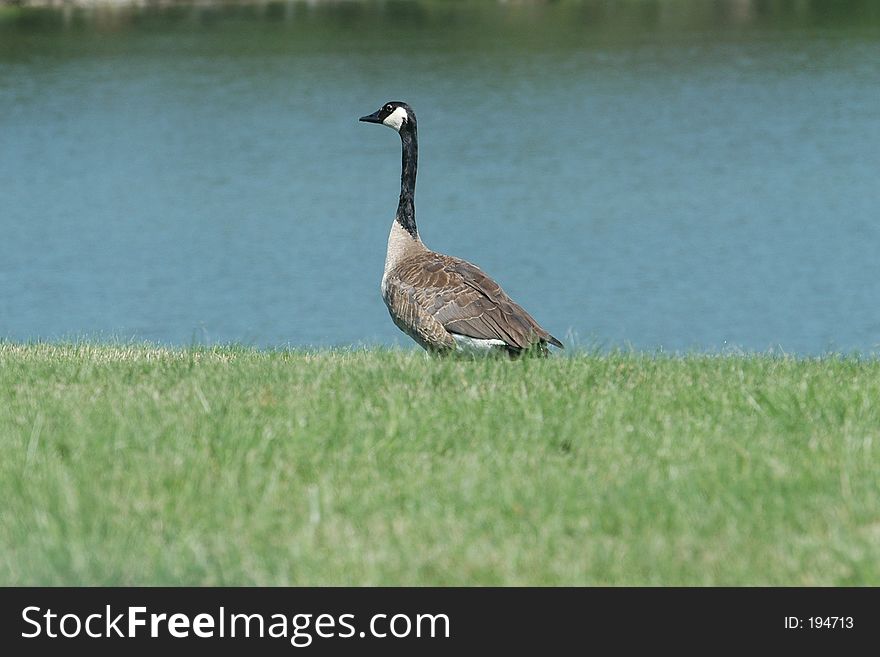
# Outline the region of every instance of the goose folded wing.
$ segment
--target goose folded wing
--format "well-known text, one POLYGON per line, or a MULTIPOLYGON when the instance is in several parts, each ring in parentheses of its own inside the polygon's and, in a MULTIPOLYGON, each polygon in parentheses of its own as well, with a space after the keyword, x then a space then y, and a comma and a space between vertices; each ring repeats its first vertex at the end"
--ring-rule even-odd
POLYGON ((420 297, 419 301, 426 310, 451 333, 478 339, 497 339, 515 348, 524 349, 536 341, 551 338, 526 311, 508 297, 497 283, 475 266, 467 262, 448 257, 431 263, 422 270, 426 279, 416 294, 420 297))

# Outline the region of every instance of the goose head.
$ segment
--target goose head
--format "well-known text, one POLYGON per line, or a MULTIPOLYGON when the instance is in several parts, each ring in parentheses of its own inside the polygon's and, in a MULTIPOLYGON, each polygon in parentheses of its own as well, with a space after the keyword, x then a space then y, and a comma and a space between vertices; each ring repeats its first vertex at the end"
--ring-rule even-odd
POLYGON ((359 121, 380 124, 390 127, 399 133, 403 130, 411 130, 415 128, 416 124, 415 114, 412 109, 407 103, 399 101, 389 101, 378 110, 372 114, 360 118, 359 121))

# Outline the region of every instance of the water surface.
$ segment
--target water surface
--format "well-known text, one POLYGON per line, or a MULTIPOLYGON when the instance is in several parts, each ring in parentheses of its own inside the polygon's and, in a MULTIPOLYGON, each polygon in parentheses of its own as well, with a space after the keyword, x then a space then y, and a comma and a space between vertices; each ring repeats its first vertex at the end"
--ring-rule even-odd
POLYGON ((391 323, 379 295, 385 242, 398 197, 399 141, 392 131, 356 122, 388 99, 408 100, 418 112, 421 144, 416 216, 427 245, 478 263, 555 335, 580 344, 672 350, 775 349, 806 355, 833 350, 875 352, 880 342, 880 13, 873 3, 803 3, 679 2, 521 4, 414 2, 299 4, 102 11, 0 9, 0 337, 9 339, 128 338, 174 344, 236 342, 262 346, 408 343, 391 323))

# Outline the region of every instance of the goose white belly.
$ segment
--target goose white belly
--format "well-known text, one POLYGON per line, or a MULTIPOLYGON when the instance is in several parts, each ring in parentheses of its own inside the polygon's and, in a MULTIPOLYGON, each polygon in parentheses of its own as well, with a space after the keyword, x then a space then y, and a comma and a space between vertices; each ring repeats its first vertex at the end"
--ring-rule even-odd
POLYGON ((456 350, 460 352, 474 354, 487 354, 496 347, 506 347, 506 342, 496 339, 480 339, 452 333, 452 336, 456 344, 456 350))

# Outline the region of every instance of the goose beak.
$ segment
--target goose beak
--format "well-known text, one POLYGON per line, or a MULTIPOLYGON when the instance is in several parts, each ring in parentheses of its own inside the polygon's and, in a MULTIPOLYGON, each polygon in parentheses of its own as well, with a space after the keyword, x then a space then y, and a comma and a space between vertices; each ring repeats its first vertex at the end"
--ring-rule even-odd
POLYGON ((360 117, 359 121, 363 122, 374 123, 383 123, 379 116, 381 110, 378 110, 372 114, 366 116, 360 117))

